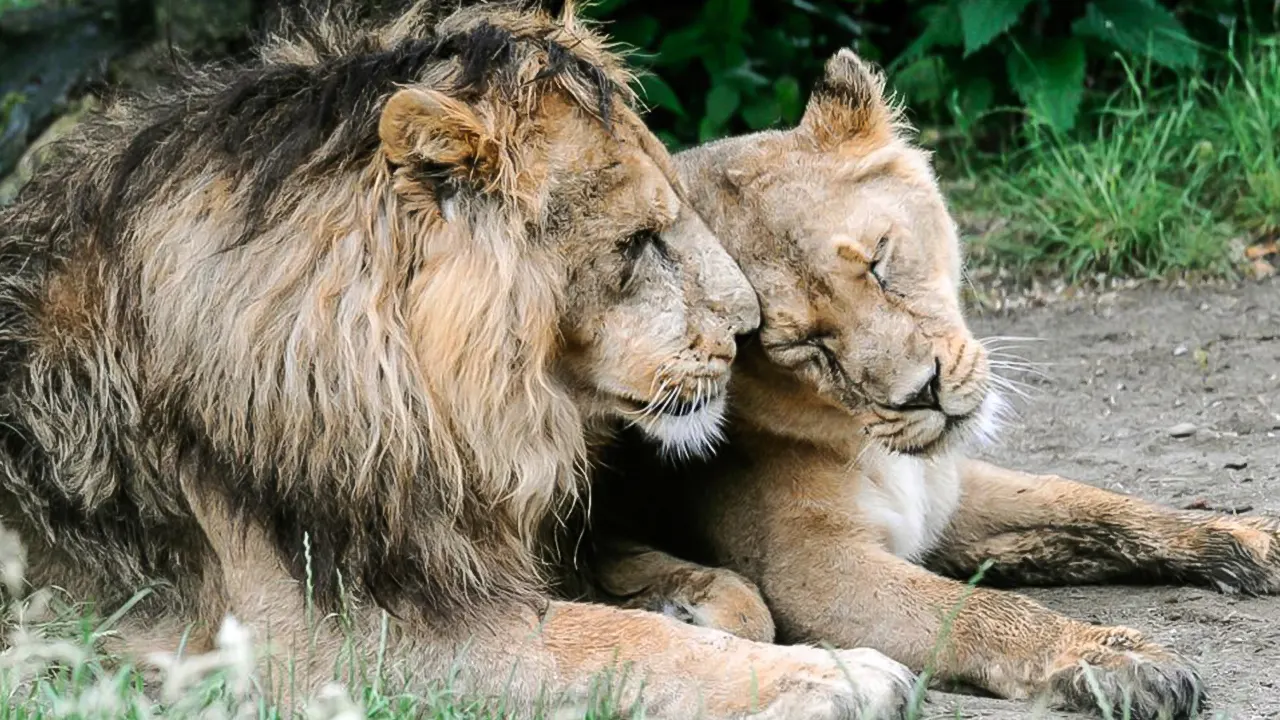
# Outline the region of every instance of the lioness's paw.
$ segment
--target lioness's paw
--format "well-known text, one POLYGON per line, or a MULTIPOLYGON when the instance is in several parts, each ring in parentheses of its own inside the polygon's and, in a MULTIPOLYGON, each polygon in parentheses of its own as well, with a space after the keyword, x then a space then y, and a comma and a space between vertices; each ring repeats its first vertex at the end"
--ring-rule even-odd
POLYGON ((805 668, 784 681, 785 685, 774 702, 753 718, 805 718, 841 720, 894 720, 905 718, 915 677, 907 667, 874 650, 864 649, 828 651, 810 647, 793 647, 794 651, 805 654, 805 668))
POLYGON ((1198 563, 1211 583, 1224 592, 1254 595, 1280 593, 1280 520, 1267 517, 1248 516, 1217 518, 1205 524, 1199 539, 1198 563))
POLYGON ((1091 628, 1087 639, 1058 659, 1057 667, 1050 677, 1047 689, 1055 703, 1067 709, 1089 711, 1111 717, 1126 717, 1135 720, 1187 720, 1197 717, 1206 704, 1202 682, 1197 672, 1187 661, 1170 651, 1147 641, 1136 631, 1126 628, 1091 628))

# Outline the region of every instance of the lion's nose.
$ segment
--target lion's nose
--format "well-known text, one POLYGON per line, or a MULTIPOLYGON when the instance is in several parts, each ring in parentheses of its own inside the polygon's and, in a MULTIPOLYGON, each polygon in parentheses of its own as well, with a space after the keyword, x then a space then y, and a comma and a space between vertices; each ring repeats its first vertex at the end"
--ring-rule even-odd
POLYGON ((933 370, 927 379, 901 403, 894 407, 899 410, 919 410, 923 409, 941 411, 940 396, 940 374, 941 366, 940 359, 935 358, 933 370))
POLYGON ((727 364, 732 362, 736 355, 736 343, 733 335, 717 333, 713 336, 700 332, 695 338, 691 347, 696 352, 702 353, 712 360, 720 360, 727 364))

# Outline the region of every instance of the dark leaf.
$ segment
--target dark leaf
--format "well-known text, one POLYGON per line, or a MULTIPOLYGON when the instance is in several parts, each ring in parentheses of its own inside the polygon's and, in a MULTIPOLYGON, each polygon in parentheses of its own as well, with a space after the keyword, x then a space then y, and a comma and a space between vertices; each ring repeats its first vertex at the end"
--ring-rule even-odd
POLYGON ((1068 131, 1074 126, 1083 95, 1086 64, 1084 45, 1078 38, 1047 42, 1038 47, 1024 48, 1008 56, 1008 75, 1011 86, 1032 113, 1058 131, 1068 131))
POLYGON ((704 47, 703 26, 695 24, 669 33, 663 38, 659 47, 655 65, 667 67, 677 67, 683 65, 703 52, 704 47))
POLYGON ((673 89, 659 76, 652 74, 647 74, 640 77, 639 82, 641 96, 645 102, 654 107, 662 108, 681 116, 685 115, 685 109, 673 89))
POLYGON ((727 123, 739 106, 741 98, 738 90, 726 84, 721 84, 713 87, 706 97, 706 106, 704 120, 710 123, 714 128, 718 129, 727 123))
POLYGON ((789 124, 793 124, 799 121, 804 111, 804 106, 798 81, 793 76, 785 75, 774 82, 774 93, 778 103, 782 119, 789 124))
POLYGON ((918 37, 894 61, 893 65, 906 64, 923 57, 938 47, 955 47, 963 45, 963 36, 957 0, 927 6, 920 12, 925 21, 925 26, 918 37))
POLYGON ((777 123, 781 117, 781 113, 778 101, 773 97, 763 97, 743 107, 741 115, 748 128, 754 131, 769 127, 777 123))
POLYGON ((622 19, 609 27, 609 33, 617 41, 639 48, 647 48, 657 36, 660 29, 659 20, 649 15, 642 15, 634 18, 622 19))
POLYGON ((1175 16, 1152 0, 1097 0, 1088 5, 1084 16, 1073 24, 1073 32, 1079 36, 1092 37, 1109 43, 1123 51, 1149 57, 1155 62, 1174 69, 1196 67, 1199 61, 1199 53, 1195 43, 1175 16))
POLYGON ((963 34, 965 56, 969 55, 984 47, 1011 27, 1017 20, 1031 0, 963 0, 959 8, 960 22, 963 34))

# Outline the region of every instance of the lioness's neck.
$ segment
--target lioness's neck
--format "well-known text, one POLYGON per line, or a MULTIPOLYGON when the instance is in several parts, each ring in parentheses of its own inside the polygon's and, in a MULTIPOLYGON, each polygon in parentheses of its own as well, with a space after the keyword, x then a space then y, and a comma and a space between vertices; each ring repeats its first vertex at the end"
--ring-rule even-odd
POLYGON ((764 436, 784 440, 790 445, 807 445, 833 455, 842 462, 853 462, 861 453, 867 441, 861 425, 843 409, 823 398, 787 370, 770 362, 757 351, 748 348, 735 363, 730 392, 733 423, 732 432, 738 435, 764 436))

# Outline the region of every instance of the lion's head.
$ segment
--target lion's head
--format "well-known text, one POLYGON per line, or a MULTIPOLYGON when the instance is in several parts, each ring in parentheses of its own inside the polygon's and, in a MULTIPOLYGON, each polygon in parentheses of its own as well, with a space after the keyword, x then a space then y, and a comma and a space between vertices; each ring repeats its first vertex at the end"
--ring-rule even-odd
POLYGON ((676 157, 696 204, 740 264, 761 297, 762 319, 758 345, 743 361, 735 387, 748 420, 807 437, 847 434, 850 420, 895 451, 924 455, 942 446, 941 440, 988 426, 999 399, 991 390, 987 352, 966 327, 960 303, 961 253, 956 230, 925 154, 903 139, 898 113, 884 95, 884 79, 850 51, 842 51, 830 59, 799 126, 787 132, 765 132, 701 146, 676 157))
MULTIPOLYGON (((421 196, 442 227, 465 226, 487 232, 499 206, 508 212, 504 232, 529 236, 508 249, 512 283, 554 288, 554 296, 504 307, 503 328, 516 319, 538 324, 544 357, 587 424, 631 422, 676 453, 699 449, 712 442, 719 428, 736 336, 754 330, 758 323, 758 301, 743 275, 686 200, 668 153, 624 101, 621 69, 611 68, 618 80, 598 108, 594 87, 566 85, 577 104, 552 96, 525 105, 501 96, 467 105, 428 87, 408 87, 391 96, 380 118, 380 135, 402 196, 412 201, 421 196)), ((503 286, 446 286, 450 296, 433 299, 431 320, 423 319, 423 353, 436 352, 443 339, 430 337, 441 326, 439 302, 470 306, 477 294, 505 290, 503 286)), ((475 372, 477 398, 501 389, 479 387, 492 382, 495 363, 476 364, 477 347, 451 339, 466 354, 440 382, 459 382, 475 372)), ((528 81, 548 71, 547 60, 534 47, 530 58, 514 72, 528 81)), ((486 339, 498 348, 511 339, 493 336, 486 339)))

